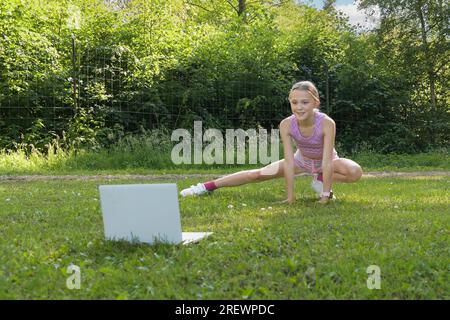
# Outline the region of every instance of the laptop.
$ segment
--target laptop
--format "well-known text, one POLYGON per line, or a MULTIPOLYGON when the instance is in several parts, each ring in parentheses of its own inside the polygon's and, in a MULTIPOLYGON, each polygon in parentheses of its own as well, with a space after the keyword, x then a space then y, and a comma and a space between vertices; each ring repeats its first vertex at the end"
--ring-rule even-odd
POLYGON ((182 232, 178 198, 177 184, 169 183, 167 184, 134 184, 112 185, 100 185, 99 188, 102 214, 104 224, 105 238, 109 240, 123 240, 133 242, 142 242, 152 244, 156 242, 161 242, 173 244, 184 244, 195 243, 213 233, 211 232, 182 232))

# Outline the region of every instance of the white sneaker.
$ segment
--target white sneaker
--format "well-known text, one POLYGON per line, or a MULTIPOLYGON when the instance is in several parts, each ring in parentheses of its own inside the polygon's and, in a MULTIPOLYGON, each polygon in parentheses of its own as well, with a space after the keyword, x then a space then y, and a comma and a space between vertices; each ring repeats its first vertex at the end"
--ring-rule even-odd
POLYGON ((198 183, 196 186, 192 185, 191 187, 184 189, 180 192, 180 194, 182 197, 193 196, 198 196, 204 194, 208 192, 205 187, 203 183, 198 183))
POLYGON ((318 175, 316 174, 315 174, 311 183, 312 190, 313 189, 316 193, 319 197, 320 197, 323 191, 323 185, 322 181, 321 181, 317 179, 318 175))
MULTIPOLYGON (((316 193, 319 198, 321 197, 323 190, 323 182, 317 179, 319 175, 315 174, 311 183, 311 186, 312 188, 316 193)), ((336 198, 331 189, 330 192, 330 200, 336 200, 336 198)))

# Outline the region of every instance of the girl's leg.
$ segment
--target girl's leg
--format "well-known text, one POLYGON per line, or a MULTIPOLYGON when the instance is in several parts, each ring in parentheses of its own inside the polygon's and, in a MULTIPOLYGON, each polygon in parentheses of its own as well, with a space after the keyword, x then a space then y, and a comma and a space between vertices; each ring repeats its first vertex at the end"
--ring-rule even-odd
MULTIPOLYGON (((204 183, 199 183, 195 186, 192 186, 181 191, 180 193, 183 197, 188 196, 200 195, 218 188, 238 186, 248 183, 264 181, 276 178, 280 178, 284 176, 284 172, 285 160, 283 159, 270 164, 260 169, 246 170, 221 177, 215 180, 204 183)), ((296 165, 294 165, 294 174, 305 172, 296 165)))
MULTIPOLYGON (((217 188, 226 187, 230 187, 242 185, 248 183, 265 181, 267 180, 284 177, 284 172, 285 160, 281 159, 262 168, 250 170, 246 170, 224 176, 212 181, 217 188)), ((296 166, 294 166, 294 173, 297 174, 303 172, 303 170, 296 166)))
MULTIPOLYGON (((357 163, 352 160, 344 158, 338 158, 333 161, 333 182, 350 183, 356 182, 360 179, 362 175, 362 171, 361 167, 357 163)), ((323 178, 322 173, 314 177, 311 186, 320 198, 323 190, 323 178)))
POLYGON ((334 170, 333 177, 333 181, 335 182, 352 183, 357 181, 361 178, 362 174, 362 170, 360 165, 354 161, 349 159, 343 158, 340 158, 333 160, 333 166, 334 170))

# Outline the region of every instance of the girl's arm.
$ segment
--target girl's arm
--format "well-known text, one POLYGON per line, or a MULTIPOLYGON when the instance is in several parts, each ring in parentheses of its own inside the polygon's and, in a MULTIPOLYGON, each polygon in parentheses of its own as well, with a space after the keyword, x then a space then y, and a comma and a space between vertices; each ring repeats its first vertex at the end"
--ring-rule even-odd
MULTIPOLYGON (((330 192, 332 183, 333 173, 333 163, 332 161, 333 157, 333 153, 335 142, 335 133, 336 129, 335 126, 335 122, 330 118, 324 118, 323 121, 324 141, 323 152, 322 166, 323 182, 323 192, 330 192)), ((329 199, 326 197, 321 197, 321 202, 329 199)))
POLYGON ((292 204, 295 200, 294 189, 294 156, 291 143, 291 138, 289 133, 290 131, 290 123, 289 119, 284 119, 280 124, 280 132, 284 150, 284 160, 285 158, 284 167, 284 175, 286 183, 287 202, 292 204))

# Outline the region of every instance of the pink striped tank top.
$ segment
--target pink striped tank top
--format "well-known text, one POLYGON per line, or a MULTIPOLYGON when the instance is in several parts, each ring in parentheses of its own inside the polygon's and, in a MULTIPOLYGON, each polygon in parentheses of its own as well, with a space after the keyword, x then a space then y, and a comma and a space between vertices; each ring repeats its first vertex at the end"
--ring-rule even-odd
MULTIPOLYGON (((303 157, 311 159, 323 159, 323 147, 324 143, 322 125, 322 121, 325 116, 326 115, 318 111, 315 111, 314 127, 312 136, 307 137, 303 136, 300 131, 298 125, 295 115, 290 116, 291 120, 291 134, 294 139, 299 150, 303 157)), ((335 150, 332 151, 335 156, 337 154, 335 150)))

